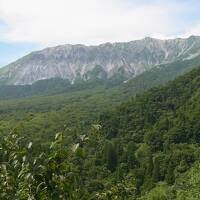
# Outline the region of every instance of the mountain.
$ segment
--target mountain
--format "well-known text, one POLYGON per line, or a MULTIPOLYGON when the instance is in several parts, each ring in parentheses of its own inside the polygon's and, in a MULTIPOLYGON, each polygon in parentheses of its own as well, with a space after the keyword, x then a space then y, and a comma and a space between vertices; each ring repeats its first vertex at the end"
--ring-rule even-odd
POLYGON ((147 37, 143 39, 124 43, 107 43, 96 46, 74 45, 64 45, 45 49, 40 51, 34 52, 0 69, 0 84, 21 85, 31 84, 39 80, 58 78, 67 79, 72 83, 84 80, 90 80, 98 78, 103 79, 115 79, 126 80, 136 76, 154 67, 180 61, 183 61, 193 59, 200 55, 200 37, 196 36, 192 36, 186 39, 179 39, 161 40, 147 37))
POLYGON ((53 78, 44 80, 40 80, 30 85, 0 85, 0 100, 7 100, 16 99, 34 96, 50 96, 59 94, 65 96, 66 94, 71 95, 74 91, 80 92, 85 90, 89 90, 93 93, 97 92, 100 86, 102 94, 108 93, 117 98, 116 93, 118 96, 118 98, 122 100, 143 92, 153 87, 165 84, 167 82, 173 80, 178 76, 190 71, 200 65, 200 55, 192 59, 182 61, 178 61, 171 63, 158 66, 160 67, 155 67, 135 77, 130 79, 123 82, 122 83, 123 79, 117 79, 115 77, 105 80, 98 78, 92 79, 85 81, 79 82, 72 84, 67 80, 59 78, 53 78))

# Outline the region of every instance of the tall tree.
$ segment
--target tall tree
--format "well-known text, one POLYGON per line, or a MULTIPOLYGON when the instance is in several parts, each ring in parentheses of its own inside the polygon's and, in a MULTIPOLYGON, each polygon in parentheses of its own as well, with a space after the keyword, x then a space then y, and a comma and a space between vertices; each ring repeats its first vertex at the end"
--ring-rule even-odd
POLYGON ((131 141, 132 142, 129 142, 127 150, 127 163, 129 168, 132 169, 136 166, 137 162, 136 161, 135 153, 136 147, 135 143, 131 141))
POLYGON ((175 180, 174 169, 173 163, 171 161, 168 166, 166 177, 166 182, 169 184, 173 184, 175 180))
POLYGON ((148 176, 152 176, 153 170, 154 169, 153 158, 152 152, 149 152, 149 154, 147 164, 147 168, 146 172, 148 176))
POLYGON ((160 164, 159 157, 155 157, 154 160, 154 165, 153 172, 152 176, 154 181, 157 182, 160 180, 160 164))
POLYGON ((109 141, 106 145, 106 153, 105 151, 106 155, 106 165, 108 169, 112 172, 114 172, 116 170, 117 164, 117 154, 113 144, 110 142, 109 141))

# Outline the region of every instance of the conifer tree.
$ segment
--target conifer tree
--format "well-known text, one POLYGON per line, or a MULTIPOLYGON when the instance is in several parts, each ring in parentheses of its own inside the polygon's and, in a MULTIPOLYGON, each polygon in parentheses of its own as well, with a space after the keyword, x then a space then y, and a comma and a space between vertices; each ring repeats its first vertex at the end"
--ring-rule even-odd
POLYGON ((155 157, 154 160, 154 165, 153 172, 152 176, 154 181, 157 182, 160 180, 160 162, 158 157, 155 157))
POLYGON ((107 167, 111 172, 115 171, 115 170, 117 166, 117 155, 114 147, 112 143, 110 141, 107 145, 106 150, 106 163, 107 167))
POLYGON ((151 152, 150 152, 148 157, 147 170, 146 172, 148 176, 152 176, 153 168, 154 170, 153 157, 151 152))
POLYGON ((168 166, 166 177, 166 182, 171 185, 172 184, 173 184, 175 180, 174 171, 174 167, 172 162, 170 162, 168 166))
POLYGON ((127 152, 127 163, 129 168, 132 169, 136 166, 136 160, 135 153, 136 147, 134 142, 129 142, 127 152))

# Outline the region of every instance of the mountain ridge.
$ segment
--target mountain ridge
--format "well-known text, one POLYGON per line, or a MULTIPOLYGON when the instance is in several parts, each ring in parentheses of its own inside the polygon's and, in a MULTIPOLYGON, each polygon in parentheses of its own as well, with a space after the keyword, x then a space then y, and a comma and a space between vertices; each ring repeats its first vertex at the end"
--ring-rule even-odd
POLYGON ((97 46, 88 46, 80 44, 74 45, 67 44, 54 47, 49 47, 42 50, 33 52, 4 67, 0 69, 0 82, 4 84, 17 85, 22 85, 31 84, 39 80, 58 78, 67 79, 72 83, 73 83, 79 80, 89 80, 95 78, 108 79, 118 75, 122 76, 124 80, 134 77, 156 66, 174 62, 180 60, 189 60, 200 55, 200 36, 192 36, 185 39, 178 38, 174 39, 163 40, 147 37, 141 40, 136 40, 128 42, 105 43, 97 46))

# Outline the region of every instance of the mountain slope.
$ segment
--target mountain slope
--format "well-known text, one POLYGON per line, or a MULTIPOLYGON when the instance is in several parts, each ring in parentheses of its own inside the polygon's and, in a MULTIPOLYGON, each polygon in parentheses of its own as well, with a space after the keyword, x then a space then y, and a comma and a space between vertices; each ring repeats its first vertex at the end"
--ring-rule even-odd
POLYGON ((198 170, 200 157, 199 158, 200 147, 199 149, 200 139, 200 105, 200 67, 187 74, 179 78, 163 87, 154 88, 119 106, 112 111, 104 113, 99 120, 103 128, 103 132, 109 140, 118 142, 119 155, 118 160, 120 160, 116 168, 121 167, 121 171, 129 164, 124 161, 124 156, 123 151, 129 143, 134 144, 136 149, 131 152, 134 153, 133 161, 137 163, 134 167, 129 168, 129 173, 133 173, 136 180, 136 187, 144 200, 163 199, 191 199, 199 199, 200 191, 198 187, 199 179, 199 174, 198 170))
POLYGON ((59 78, 55 78, 51 79, 37 81, 31 85, 0 85, 0 100, 16 99, 21 98, 35 96, 42 96, 62 94, 64 95, 71 92, 89 89, 95 91, 95 88, 102 86, 105 90, 114 95, 116 92, 119 96, 126 95, 127 98, 147 90, 155 86, 158 86, 176 78, 178 76, 183 74, 200 65, 200 55, 192 59, 181 61, 177 61, 172 63, 158 66, 151 69, 135 77, 128 80, 123 83, 121 78, 116 76, 107 80, 103 80, 100 78, 95 78, 82 82, 78 82, 74 84, 70 84, 69 80, 64 80, 59 78))
POLYGON ((34 52, 1 69, 0 72, 0 82, 3 84, 11 84, 18 85, 31 84, 39 80, 54 78, 59 78, 68 79, 71 83, 81 80, 89 80, 95 78, 107 79, 119 74, 123 77, 124 80, 138 75, 147 70, 159 65, 170 63, 177 61, 190 60, 200 55, 200 37, 194 36, 184 39, 161 40, 150 38, 124 43, 108 43, 97 46, 71 45, 66 45, 49 48, 40 51, 34 52))
POLYGON ((198 105, 199 99, 198 101, 199 91, 199 86, 200 68, 197 68, 186 74, 169 83, 165 86, 153 88, 143 94, 137 96, 130 101, 119 106, 114 113, 108 114, 111 118, 110 121, 116 121, 116 124, 109 125, 108 117, 104 116, 101 118, 106 119, 105 123, 108 128, 107 131, 110 132, 110 130, 116 130, 115 135, 120 134, 120 131, 127 133, 132 133, 133 129, 136 134, 140 133, 140 136, 143 136, 145 132, 145 128, 149 126, 153 126, 154 124, 159 123, 160 118, 168 114, 176 117, 179 108, 187 105, 187 109, 189 110, 189 108, 195 109, 195 107, 191 107, 191 101, 198 105))

